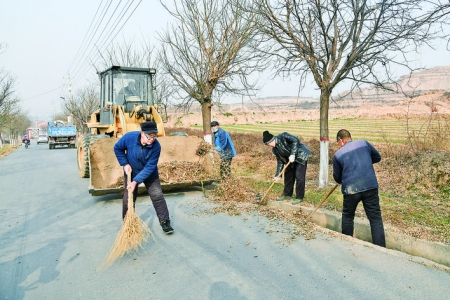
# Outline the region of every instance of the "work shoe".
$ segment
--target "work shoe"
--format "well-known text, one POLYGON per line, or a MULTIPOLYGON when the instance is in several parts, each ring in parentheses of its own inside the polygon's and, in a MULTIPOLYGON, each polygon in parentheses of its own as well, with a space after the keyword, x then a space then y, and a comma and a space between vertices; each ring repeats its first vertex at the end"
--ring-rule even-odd
POLYGON ((290 200, 293 198, 290 196, 283 195, 283 196, 277 198, 276 200, 279 201, 290 200))
POLYGON ((292 203, 294 205, 298 204, 304 201, 303 200, 302 198, 295 198, 292 203))
POLYGON ((169 234, 173 233, 174 229, 170 226, 170 220, 166 220, 161 223, 162 230, 167 234, 169 234))

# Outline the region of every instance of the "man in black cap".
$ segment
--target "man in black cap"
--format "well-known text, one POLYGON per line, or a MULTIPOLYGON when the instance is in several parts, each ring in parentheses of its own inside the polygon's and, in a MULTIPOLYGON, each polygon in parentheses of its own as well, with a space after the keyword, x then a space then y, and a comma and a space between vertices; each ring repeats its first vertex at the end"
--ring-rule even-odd
POLYGON ((294 184, 295 182, 296 196, 292 203, 293 204, 298 204, 303 202, 305 191, 306 176, 307 162, 310 154, 310 150, 307 146, 300 142, 299 138, 285 132, 275 136, 269 133, 269 131, 263 131, 263 141, 267 146, 272 147, 272 151, 277 160, 277 167, 274 179, 275 183, 281 178, 279 176, 285 164, 290 163, 286 169, 284 175, 284 186, 283 195, 277 199, 277 201, 290 200, 293 194, 294 184))
POLYGON ((236 151, 233 143, 229 135, 225 130, 221 129, 219 123, 216 121, 211 121, 211 129, 214 135, 214 141, 216 152, 217 150, 220 155, 221 160, 220 165, 220 175, 223 180, 231 175, 231 164, 232 158, 236 156, 236 151))
MULTIPOLYGON (((154 207, 161 226, 163 230, 166 234, 170 234, 174 231, 170 224, 169 211, 162 190, 159 177, 157 164, 160 156, 161 146, 157 139, 157 124, 154 122, 143 122, 141 125, 141 132, 135 131, 129 132, 119 139, 114 147, 114 151, 117 158, 124 171, 124 181, 127 186, 127 172, 131 171, 131 184, 124 188, 133 190, 133 201, 135 205, 138 190, 136 187, 143 182, 150 197, 154 207)), ((123 206, 122 217, 124 218, 128 209, 128 194, 125 189, 123 200, 123 206)))

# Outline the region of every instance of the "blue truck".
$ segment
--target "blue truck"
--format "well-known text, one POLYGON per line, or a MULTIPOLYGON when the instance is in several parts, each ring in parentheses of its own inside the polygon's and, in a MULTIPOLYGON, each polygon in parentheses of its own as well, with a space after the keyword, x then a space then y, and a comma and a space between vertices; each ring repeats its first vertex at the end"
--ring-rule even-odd
POLYGON ((76 148, 76 126, 70 122, 66 123, 60 120, 55 121, 48 122, 47 130, 48 140, 49 149, 55 149, 56 146, 68 146, 68 148, 76 148))

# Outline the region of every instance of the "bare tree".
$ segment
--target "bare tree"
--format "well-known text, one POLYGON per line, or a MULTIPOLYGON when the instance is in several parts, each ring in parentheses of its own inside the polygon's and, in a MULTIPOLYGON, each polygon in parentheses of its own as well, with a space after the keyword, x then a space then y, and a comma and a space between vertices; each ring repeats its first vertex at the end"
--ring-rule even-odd
POLYGON ((257 42, 254 38, 257 33, 255 29, 255 21, 252 16, 225 0, 175 0, 171 6, 161 3, 176 20, 160 37, 163 44, 161 48, 160 55, 164 70, 173 78, 178 97, 182 100, 182 104, 188 106, 195 101, 199 102, 202 110, 203 128, 206 140, 210 138, 211 107, 214 101, 218 101, 222 95, 229 93, 234 94, 246 94, 256 89, 254 84, 248 82, 248 77, 251 73, 260 70, 255 60, 257 54, 253 49, 257 42))
POLYGON ((20 111, 19 104, 19 99, 16 95, 14 88, 15 78, 9 73, 0 69, 0 129, 10 122, 11 118, 15 115, 20 111))
POLYGON ((154 48, 150 42, 144 37, 139 38, 136 42, 137 37, 133 37, 128 40, 123 40, 122 42, 113 44, 103 52, 99 51, 100 61, 96 67, 96 71, 102 71, 114 65, 132 67, 150 68, 155 68, 153 58, 154 48))
POLYGON ((175 92, 174 87, 173 79, 162 69, 160 69, 161 72, 157 75, 157 79, 155 83, 155 97, 158 107, 161 107, 161 111, 163 120, 168 120, 168 113, 167 108, 172 105, 176 105, 172 98, 175 92))
POLYGON ((393 90, 398 89, 393 78, 394 70, 407 67, 412 73, 411 62, 407 53, 417 51, 422 44, 430 46, 434 39, 447 36, 443 26, 448 24, 447 15, 450 9, 449 4, 442 4, 438 1, 410 0, 405 1, 327 0, 255 0, 247 2, 247 8, 259 16, 260 29, 267 42, 264 52, 274 58, 276 74, 299 76, 302 86, 310 77, 320 90, 320 160, 319 187, 325 187, 328 183, 328 155, 329 141, 328 114, 331 94, 336 86, 345 80, 352 82, 352 90, 363 85, 373 85, 378 88, 393 90))
POLYGON ((16 112, 9 116, 8 123, 4 126, 6 130, 12 138, 16 138, 26 133, 28 128, 32 125, 32 122, 29 116, 25 113, 20 111, 16 111, 16 112))
POLYGON ((87 118, 96 110, 97 110, 100 104, 98 87, 95 85, 91 85, 77 91, 72 99, 64 99, 62 106, 63 114, 67 116, 72 115, 73 119, 73 123, 77 126, 77 129, 83 133, 88 133, 89 129, 86 124, 87 118))

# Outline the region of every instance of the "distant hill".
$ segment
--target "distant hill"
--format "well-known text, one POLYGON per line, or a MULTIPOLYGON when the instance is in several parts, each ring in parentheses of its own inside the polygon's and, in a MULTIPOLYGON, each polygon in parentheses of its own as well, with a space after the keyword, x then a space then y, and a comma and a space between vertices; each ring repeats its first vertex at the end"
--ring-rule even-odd
MULTIPOLYGON (((417 96, 431 92, 437 91, 450 92, 450 66, 440 66, 413 73, 411 76, 405 75, 400 77, 397 82, 400 85, 403 92, 411 97, 417 96)), ((395 93, 376 89, 371 87, 351 92, 349 90, 337 95, 332 96, 332 101, 330 101, 330 107, 349 108, 359 107, 366 104, 377 105, 382 105, 398 103, 408 99, 400 92, 395 93)), ((222 109, 227 109, 231 111, 253 110, 259 107, 269 109, 273 108, 280 109, 317 109, 320 105, 320 101, 318 98, 304 97, 299 98, 286 96, 281 96, 277 97, 263 97, 245 101, 240 104, 223 105, 222 109)))
MULTIPOLYGON (((232 113, 237 112, 285 110, 318 110, 320 106, 320 98, 285 96, 279 96, 277 97, 261 97, 245 101, 242 103, 214 105, 211 110, 214 112, 228 112, 232 113)), ((440 91, 441 92, 450 92, 450 66, 441 66, 423 70, 419 72, 414 72, 411 76, 407 75, 401 76, 397 81, 404 93, 411 97, 415 97, 429 93, 440 91)), ((396 93, 379 90, 369 87, 351 93, 348 91, 332 96, 330 103, 330 109, 337 109, 356 108, 367 105, 383 106, 399 104, 409 99, 400 92, 396 93)), ((201 112, 198 102, 194 102, 188 111, 193 112, 201 112)), ((173 107, 169 107, 167 112, 172 113, 180 112, 173 107)))
MULTIPOLYGON (((377 89, 372 87, 363 89, 360 91, 355 91, 351 94, 347 91, 337 96, 333 97, 333 100, 342 107, 358 107, 364 104, 381 105, 396 103, 403 101, 409 97, 411 98, 432 92, 439 91, 446 92, 450 91, 450 66, 440 66, 413 73, 411 76, 407 75, 402 76, 396 81, 400 87, 397 93, 377 89), (408 97, 404 97, 405 93, 408 97)), ((391 85, 392 89, 396 89, 395 85, 391 85)))

